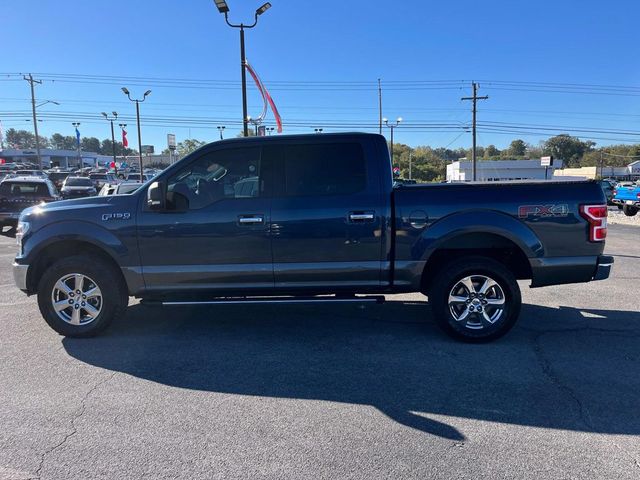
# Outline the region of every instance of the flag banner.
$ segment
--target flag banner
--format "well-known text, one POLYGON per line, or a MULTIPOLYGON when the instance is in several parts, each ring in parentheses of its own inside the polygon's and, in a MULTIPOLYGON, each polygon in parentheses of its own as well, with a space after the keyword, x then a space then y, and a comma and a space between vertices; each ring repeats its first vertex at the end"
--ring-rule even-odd
POLYGON ((80 141, 81 135, 77 127, 76 127, 75 131, 76 135, 76 140, 77 146, 79 149, 80 145, 80 141))
POLYGON ((124 148, 128 148, 127 132, 123 127, 122 132, 122 143, 124 148))
POLYGON ((257 123, 260 123, 263 119, 266 113, 266 104, 268 103, 274 115, 276 121, 278 133, 282 133, 282 121, 279 113, 273 100, 268 91, 257 75, 256 73, 248 62, 246 62, 245 66, 247 70, 253 78, 256 85, 262 96, 265 103, 262 114, 257 123))

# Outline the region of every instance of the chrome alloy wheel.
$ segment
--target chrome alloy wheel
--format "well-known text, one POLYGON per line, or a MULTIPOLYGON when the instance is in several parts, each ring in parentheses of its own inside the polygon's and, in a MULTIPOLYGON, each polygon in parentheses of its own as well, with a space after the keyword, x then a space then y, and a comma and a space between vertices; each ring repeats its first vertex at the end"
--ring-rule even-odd
POLYGON ((481 275, 471 275, 460 280, 454 285, 449 294, 448 303, 450 312, 456 322, 464 323, 467 328, 479 330, 494 325, 505 313, 505 295, 503 290, 497 282, 489 277, 481 275))
POLYGON ((102 294, 99 287, 90 277, 77 273, 72 273, 62 277, 56 282, 52 291, 51 299, 53 308, 59 318, 65 322, 76 326, 89 324, 95 320, 100 314, 103 304, 102 294))

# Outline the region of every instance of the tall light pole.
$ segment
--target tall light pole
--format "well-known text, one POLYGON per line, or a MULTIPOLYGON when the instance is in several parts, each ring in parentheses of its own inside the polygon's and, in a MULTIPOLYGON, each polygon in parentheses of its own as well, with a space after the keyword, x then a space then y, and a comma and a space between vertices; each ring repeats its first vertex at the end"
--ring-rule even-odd
POLYGON ((219 130, 220 140, 223 140, 223 132, 226 127, 227 126, 217 126, 218 132, 219 130))
POLYGON ((271 136, 272 133, 275 129, 275 127, 266 127, 266 131, 267 131, 269 136, 271 136))
POLYGON ((138 133, 139 155, 140 178, 143 179, 143 161, 141 145, 141 131, 140 122, 139 103, 144 102, 146 98, 151 92, 151 90, 147 90, 143 95, 143 99, 133 99, 130 95, 130 91, 125 87, 121 87, 122 91, 127 95, 128 99, 136 104, 137 127, 138 133))
POLYGON ((249 25, 239 24, 233 24, 229 22, 228 17, 229 8, 225 0, 214 0, 215 5, 220 13, 224 14, 226 23, 231 27, 240 29, 240 44, 241 66, 242 94, 243 120, 243 136, 247 137, 249 136, 248 129, 247 96, 246 89, 246 60, 245 51, 244 28, 248 29, 253 28, 257 25, 258 17, 267 11, 272 5, 268 2, 265 3, 255 11, 254 20, 253 24, 249 25))
POLYGON ((323 128, 314 128, 315 133, 319 133, 318 134, 323 132, 323 128))
MULTIPOLYGON (((105 119, 107 119, 110 123, 111 128, 112 144, 112 153, 114 165, 115 167, 116 157, 115 139, 114 130, 114 121, 117 120, 118 115, 117 112, 113 111, 112 113, 113 117, 109 118, 108 114, 105 112, 101 112, 105 119)), ((116 175, 117 173, 117 166, 116 168, 116 175)))
POLYGON ((383 117, 383 121, 385 125, 389 128, 390 128, 390 153, 392 167, 393 165, 393 160, 394 156, 393 151, 393 139, 394 129, 402 122, 402 118, 398 117, 395 124, 389 124, 388 119, 383 117))
POLYGON ((76 133, 77 152, 78 156, 78 165, 79 169, 84 167, 81 157, 81 151, 79 133, 78 127, 82 124, 79 122, 72 122, 73 127, 74 126, 76 133))

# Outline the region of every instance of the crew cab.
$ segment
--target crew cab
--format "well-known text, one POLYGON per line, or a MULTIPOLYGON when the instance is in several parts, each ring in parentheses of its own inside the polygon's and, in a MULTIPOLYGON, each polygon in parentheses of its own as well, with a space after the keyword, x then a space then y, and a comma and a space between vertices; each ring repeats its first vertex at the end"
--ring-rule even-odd
POLYGON ((5 226, 16 227, 21 212, 26 208, 44 202, 50 202, 59 198, 58 194, 52 182, 46 178, 27 176, 8 176, 0 182, 0 232, 5 226))
POLYGON ((614 194, 611 202, 623 210, 624 214, 628 216, 635 216, 640 209, 640 184, 634 184, 630 182, 627 184, 619 184, 614 190, 614 194))
POLYGON ((438 184, 394 185, 387 143, 381 135, 351 133, 226 139, 206 145, 171 166, 131 194, 67 200, 24 210, 19 220, 17 238, 19 251, 14 262, 14 277, 19 288, 28 294, 37 294, 40 311, 49 325, 61 335, 83 337, 97 334, 125 310, 130 296, 169 306, 221 303, 356 302, 384 300, 384 294, 420 292, 428 296, 435 321, 454 338, 476 342, 493 340, 505 334, 517 321, 522 300, 517 279, 528 280, 533 287, 606 279, 614 259, 603 254, 607 225, 607 207, 601 187, 595 182, 478 184, 438 184))

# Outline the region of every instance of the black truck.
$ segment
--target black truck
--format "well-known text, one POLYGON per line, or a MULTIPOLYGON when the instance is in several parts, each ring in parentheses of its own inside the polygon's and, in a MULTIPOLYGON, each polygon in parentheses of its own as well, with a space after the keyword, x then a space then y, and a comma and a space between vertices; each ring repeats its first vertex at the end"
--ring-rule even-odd
POLYGON ((14 263, 14 278, 21 291, 37 295, 40 311, 49 325, 62 335, 78 337, 94 336, 124 311, 130 296, 166 305, 274 302, 278 303, 381 301, 384 294, 421 292, 427 296, 436 321, 448 334, 465 341, 489 341, 504 335, 517 321, 522 300, 517 280, 530 280, 533 287, 606 279, 614 259, 603 254, 607 225, 607 207, 602 190, 596 182, 394 185, 387 143, 382 135, 353 133, 228 139, 212 143, 194 152, 130 194, 61 201, 26 209, 20 217, 17 234, 19 250, 14 263))

